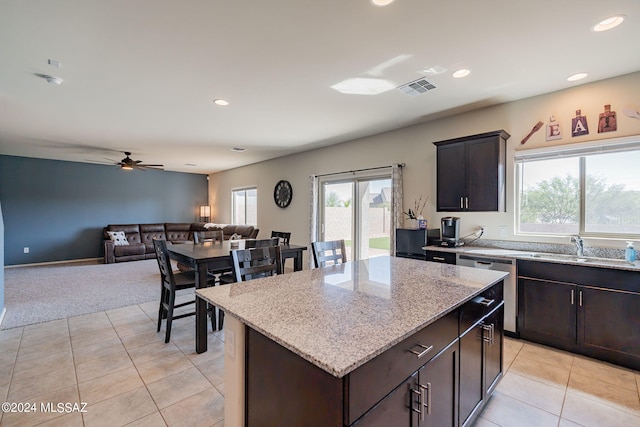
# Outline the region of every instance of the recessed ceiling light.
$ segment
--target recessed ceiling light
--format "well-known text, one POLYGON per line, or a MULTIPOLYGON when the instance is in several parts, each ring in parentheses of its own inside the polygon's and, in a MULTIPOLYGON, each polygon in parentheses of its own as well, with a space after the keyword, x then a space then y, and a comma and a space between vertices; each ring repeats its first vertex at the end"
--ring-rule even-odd
POLYGON ((371 4, 372 4, 375 6, 380 6, 378 7, 386 6, 393 2, 395 0, 370 0, 371 4))
POLYGON ((63 81, 61 78, 54 76, 43 74, 36 73, 35 75, 38 77, 45 79, 48 83, 56 85, 61 85, 63 81))
POLYGON ((567 81, 575 81, 583 79, 586 77, 587 77, 588 73, 586 73, 582 72, 584 73, 579 73, 572 75, 567 78, 567 81))
POLYGON ((215 99, 213 102, 217 105, 221 106, 225 106, 229 105, 229 102, 223 99, 215 99))
POLYGON ((601 21, 593 27, 593 30, 597 32, 607 31, 617 26, 623 22, 625 17, 624 15, 618 15, 607 18, 601 21))
POLYGON ((466 69, 460 69, 456 71, 451 75, 455 78, 462 78, 467 76, 470 74, 470 70, 466 69))
POLYGON ((230 149, 231 151, 236 152, 243 152, 247 150, 246 148, 238 147, 234 147, 230 149))
POLYGON ((185 166, 187 166, 194 167, 198 165, 191 163, 190 163, 186 163, 185 166))

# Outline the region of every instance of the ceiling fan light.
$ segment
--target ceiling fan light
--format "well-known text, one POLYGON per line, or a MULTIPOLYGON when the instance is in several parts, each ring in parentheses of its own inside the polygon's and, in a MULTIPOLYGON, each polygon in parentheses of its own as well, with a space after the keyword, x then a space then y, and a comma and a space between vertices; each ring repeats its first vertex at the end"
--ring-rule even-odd
POLYGON ((124 170, 133 170, 133 167, 129 165, 121 165, 121 169, 124 170))

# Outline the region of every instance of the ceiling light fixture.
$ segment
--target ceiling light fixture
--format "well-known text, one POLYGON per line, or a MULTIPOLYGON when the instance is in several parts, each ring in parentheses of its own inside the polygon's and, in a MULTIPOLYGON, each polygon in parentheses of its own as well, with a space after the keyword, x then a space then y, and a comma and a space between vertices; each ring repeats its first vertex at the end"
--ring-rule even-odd
POLYGON ((371 4, 375 6, 380 7, 386 6, 392 3, 395 0, 370 0, 371 4))
POLYGON ((470 70, 466 69, 460 69, 456 71, 451 75, 455 78, 463 78, 469 75, 470 74, 470 70))
POLYGON ((593 27, 593 31, 600 32, 609 30, 619 25, 624 21, 625 15, 616 15, 603 20, 598 23, 593 27))
POLYGON ((234 147, 230 149, 231 151, 236 152, 243 152, 247 150, 246 148, 238 147, 234 147))
POLYGON ((35 75, 38 77, 45 79, 48 83, 58 85, 60 85, 63 81, 61 78, 49 75, 36 73, 35 75))
POLYGON ((567 80, 571 82, 580 80, 585 78, 586 76, 587 78, 588 73, 581 72, 583 73, 577 73, 568 77, 567 80))
POLYGON ((213 102, 217 105, 221 106, 225 106, 229 105, 229 102, 223 99, 215 99, 213 102))

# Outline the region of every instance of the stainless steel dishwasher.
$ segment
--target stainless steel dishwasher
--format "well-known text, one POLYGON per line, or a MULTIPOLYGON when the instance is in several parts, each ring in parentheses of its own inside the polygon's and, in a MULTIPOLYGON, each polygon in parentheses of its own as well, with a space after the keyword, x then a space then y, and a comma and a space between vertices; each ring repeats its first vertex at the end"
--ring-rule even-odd
POLYGON ((517 335, 516 328, 517 304, 516 267, 515 259, 503 258, 496 258, 481 256, 461 254, 457 254, 456 265, 463 266, 508 272, 509 274, 504 280, 504 327, 505 331, 510 332, 514 335, 517 335))

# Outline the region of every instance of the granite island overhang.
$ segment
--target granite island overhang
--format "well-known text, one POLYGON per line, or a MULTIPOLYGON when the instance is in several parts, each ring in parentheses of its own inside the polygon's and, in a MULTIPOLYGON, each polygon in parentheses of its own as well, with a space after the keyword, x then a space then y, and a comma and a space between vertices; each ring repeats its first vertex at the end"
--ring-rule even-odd
POLYGON ((243 415, 244 399, 245 332, 251 329, 336 378, 342 378, 414 334, 454 311, 503 279, 506 273, 385 256, 320 269, 307 270, 230 285, 197 290, 197 295, 225 311, 225 421, 232 425, 245 425, 243 415), (235 415, 229 414, 227 410, 238 404, 235 415))

